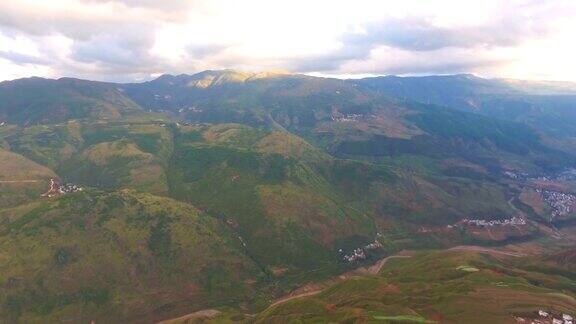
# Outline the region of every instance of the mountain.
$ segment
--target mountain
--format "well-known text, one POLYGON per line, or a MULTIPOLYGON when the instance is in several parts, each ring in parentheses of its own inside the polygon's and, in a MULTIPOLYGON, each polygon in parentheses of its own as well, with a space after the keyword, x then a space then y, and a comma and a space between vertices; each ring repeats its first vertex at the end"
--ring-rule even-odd
POLYGON ((50 178, 55 178, 56 174, 51 170, 28 159, 21 155, 2 149, 0 149, 0 207, 7 207, 17 205, 36 198, 45 192, 50 178))
POLYGON ((445 106, 466 111, 471 111, 492 117, 520 122, 531 126, 543 132, 552 137, 564 139, 573 138, 576 134, 576 129, 573 122, 576 117, 576 113, 573 108, 576 103, 576 84, 567 82, 553 82, 500 79, 483 79, 469 74, 463 75, 419 77, 399 77, 393 76, 369 78, 350 82, 386 95, 427 103, 445 106))
POLYGON ((165 198, 124 190, 112 193, 90 192, 74 194, 55 200, 46 200, 2 212, 3 218, 10 217, 10 221, 0 226, 3 263, 0 267, 3 289, 1 318, 9 322, 61 322, 73 319, 84 321, 152 321, 158 314, 203 304, 208 306, 211 301, 248 298, 252 289, 245 281, 262 275, 260 270, 242 251, 241 243, 226 226, 189 205, 165 198))
MULTIPOLYGON (((0 131, 0 244, 4 253, 0 253, 0 318, 12 322, 150 322, 217 307, 224 315, 267 322, 302 318, 298 305, 289 309, 295 316, 285 318, 267 308, 273 301, 309 283, 322 282, 405 250, 444 249, 460 245, 505 246, 559 252, 574 242, 560 231, 572 228, 576 215, 575 153, 560 145, 572 137, 559 135, 525 118, 510 118, 462 106, 461 92, 485 100, 497 95, 512 99, 569 96, 570 85, 518 83, 480 79, 469 75, 417 79, 382 78, 402 81, 398 89, 377 79, 345 80, 307 76, 278 71, 254 73, 225 70, 178 76, 166 75, 144 83, 118 84, 71 79, 26 79, 0 83, 0 131), (439 98, 436 103, 417 92, 439 98)), ((534 260, 558 270, 553 262, 531 259, 523 265, 469 256, 487 268, 475 282, 455 275, 463 272, 440 264, 438 281, 449 286, 449 278, 460 278, 455 286, 483 289, 485 282, 498 279, 493 272, 502 271, 511 285, 534 260)), ((342 298, 320 295, 311 314, 334 320, 390 315, 380 301, 373 307, 341 307, 332 318, 319 309, 352 302, 345 288, 333 288, 342 298)), ((553 303, 543 292, 560 291, 573 297, 571 275, 563 272, 562 284, 540 289, 530 280, 534 300, 553 303)), ((415 317, 429 314, 424 308, 401 301, 424 293, 417 287, 408 287, 394 302, 415 317)), ((417 252, 423 254, 400 270, 432 268, 444 252, 417 252)), ((441 303, 458 300, 442 297, 449 292, 435 287, 427 297, 441 303)), ((388 287, 387 278, 363 278, 363 286, 388 287)), ((395 286, 413 277, 395 276, 395 286)), ((553 270, 539 268, 527 279, 553 270)), ((515 285, 506 294, 518 292, 515 285)), ((361 293, 377 294, 369 288, 361 293)))
MULTIPOLYGON (((504 81, 487 80, 468 75, 448 77, 406 78, 391 77, 347 81, 290 74, 269 74, 264 77, 254 77, 260 75, 225 70, 203 72, 195 75, 163 76, 153 81, 121 87, 139 105, 157 111, 170 112, 175 116, 194 122, 220 123, 225 122, 245 123, 257 127, 274 127, 292 132, 338 156, 371 159, 378 159, 382 156, 417 155, 437 159, 456 158, 497 171, 508 168, 523 169, 543 173, 549 170, 560 170, 573 163, 574 159, 570 151, 560 144, 572 139, 567 131, 558 137, 547 127, 538 128, 539 124, 527 122, 530 111, 522 111, 522 118, 505 118, 486 107, 485 119, 464 106, 472 100, 489 100, 495 95, 518 94, 523 101, 532 98, 504 81), (517 156, 526 163, 510 165, 510 160, 519 160, 517 156), (444 106, 464 110, 459 112, 444 106), (198 87, 199 82, 205 85, 198 87)), ((576 118, 570 115, 560 118, 565 125, 576 118)))
POLYGON ((115 120, 139 109, 137 105, 112 85, 98 82, 67 78, 55 80, 39 78, 29 78, 12 81, 5 81, 0 83, 0 120, 11 123, 25 125, 60 122, 72 119, 97 118, 95 119, 115 120))

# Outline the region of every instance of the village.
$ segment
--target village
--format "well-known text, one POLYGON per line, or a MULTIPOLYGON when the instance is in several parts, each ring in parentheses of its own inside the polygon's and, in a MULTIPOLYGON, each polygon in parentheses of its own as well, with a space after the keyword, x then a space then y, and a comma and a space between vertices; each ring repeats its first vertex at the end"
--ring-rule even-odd
POLYGON ((575 181, 576 179, 576 169, 572 168, 561 173, 557 178, 557 180, 564 181, 575 181))
POLYGON ((172 96, 170 95, 164 95, 154 94, 154 99, 157 100, 171 100, 172 98, 172 96))
POLYGON ((77 185, 68 183, 62 184, 53 178, 51 178, 50 181, 50 186, 47 192, 41 195, 44 197, 50 198, 65 194, 79 192, 83 191, 83 188, 77 185))
POLYGON ((529 176, 528 174, 523 172, 509 171, 504 171, 503 174, 505 176, 512 179, 519 180, 526 180, 530 177, 529 176))
MULTIPOLYGON (((576 211, 576 195, 569 193, 546 189, 536 188, 536 192, 538 193, 551 209, 550 221, 552 221, 556 218, 564 217, 576 211)), ((526 181, 538 184, 539 183, 548 183, 556 181, 576 181, 576 169, 570 168, 554 176, 552 175, 533 175, 531 176, 526 173, 517 171, 504 171, 503 175, 509 178, 516 180, 526 181)), ((481 223, 473 219, 472 223, 481 223)), ((536 187, 541 187, 541 185, 536 185, 536 187)), ((481 226, 486 226, 485 224, 481 226)))
POLYGON ((549 324, 547 323, 556 324, 574 324, 574 317, 571 315, 563 313, 555 312, 544 310, 539 310, 533 314, 529 317, 515 316, 517 323, 543 324, 549 324))
POLYGON ((500 226, 512 225, 513 226, 519 226, 526 225, 526 221, 524 218, 515 216, 509 219, 497 220, 472 219, 464 219, 460 222, 467 224, 481 227, 500 226))
POLYGON ((576 204, 576 196, 572 194, 565 193, 554 191, 538 189, 536 191, 539 193, 552 209, 551 216, 551 221, 556 218, 566 216, 574 211, 576 204))
MULTIPOLYGON (((373 250, 377 249, 382 247, 382 245, 376 238, 374 241, 362 247, 357 248, 353 250, 351 254, 346 254, 343 256, 343 260, 349 263, 354 263, 352 262, 364 260, 367 258, 366 251, 373 250)), ((343 252, 342 248, 338 251, 343 254, 343 252)))
POLYGON ((348 122, 357 121, 362 118, 365 117, 361 114, 347 114, 345 115, 338 112, 331 114, 331 120, 337 122, 348 122))
POLYGON ((199 113, 203 112, 203 110, 198 108, 194 106, 186 108, 181 108, 177 111, 180 113, 184 113, 182 112, 188 111, 194 113, 199 113))
POLYGON ((529 181, 545 181, 543 182, 552 181, 572 181, 576 180, 576 169, 572 168, 569 168, 555 175, 531 175, 525 172, 521 171, 511 170, 507 170, 502 172, 505 177, 516 180, 529 181))

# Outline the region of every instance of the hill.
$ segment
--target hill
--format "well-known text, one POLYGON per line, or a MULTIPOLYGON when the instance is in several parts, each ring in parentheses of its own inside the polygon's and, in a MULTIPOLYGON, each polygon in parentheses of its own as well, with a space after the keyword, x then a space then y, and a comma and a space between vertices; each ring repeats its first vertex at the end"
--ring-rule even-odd
POLYGON ((570 143, 566 139, 573 138, 576 134, 573 121, 576 119, 576 115, 573 108, 576 103, 576 84, 566 82, 551 82, 498 79, 485 79, 470 75, 455 75, 453 76, 404 77, 393 76, 368 78, 351 82, 382 94, 420 102, 445 106, 466 111, 471 111, 492 117, 524 123, 544 132, 550 137, 564 140, 563 143, 570 143))
MULTIPOLYGON (((204 72, 194 75, 164 76, 150 82, 118 86, 130 97, 141 106, 158 111, 168 112, 177 117, 192 122, 225 123, 232 122, 289 131, 338 156, 374 160, 386 156, 424 156, 435 159, 460 159, 498 173, 505 169, 514 169, 534 173, 557 172, 575 163, 574 155, 559 143, 566 143, 566 131, 560 136, 548 132, 551 128, 527 122, 526 118, 504 118, 500 115, 490 113, 483 117, 462 108, 469 93, 486 101, 495 95, 517 94, 522 101, 530 95, 508 84, 503 81, 486 80, 467 75, 450 77, 365 79, 357 81, 347 81, 293 74, 264 74, 261 78, 249 73, 225 70, 204 72), (465 110, 460 112, 433 104, 465 110), (540 131, 546 131, 548 135, 542 136, 540 131)), ((563 124, 576 118, 572 115, 559 117, 563 124)), ((523 117, 530 112, 522 112, 523 117)))
MULTIPOLYGON (((576 167, 575 153, 556 145, 565 140, 534 124, 474 111, 392 96, 363 81, 348 81, 279 72, 251 73, 228 70, 164 77, 138 84, 114 84, 68 79, 25 79, 0 84, 0 94, 10 98, 0 105, 1 116, 10 123, 0 127, 0 176, 37 181, 11 189, 0 198, 0 243, 3 247, 0 284, 0 318, 23 322, 61 321, 144 322, 175 317, 207 308, 218 308, 224 315, 262 312, 274 300, 310 282, 320 282, 404 250, 441 249, 463 244, 499 246, 512 243, 554 242, 576 217, 576 186, 571 168, 576 167), (77 190, 63 190, 50 197, 44 197, 50 177, 77 190), (39 96, 23 95, 34 90, 39 96)), ((379 299, 376 308, 348 305, 344 296, 338 302, 342 310, 330 315, 323 307, 334 302, 323 295, 311 300, 313 319, 375 319, 369 316, 430 316, 418 300, 443 307, 459 303, 464 293, 487 287, 479 281, 497 280, 493 272, 505 268, 504 282, 517 283, 515 277, 529 276, 529 299, 553 303, 543 292, 570 290, 567 280, 541 289, 525 271, 571 278, 563 267, 536 257, 519 265, 478 256, 424 252, 407 263, 392 276, 395 286, 412 279, 410 268, 420 268, 422 278, 433 279, 457 290, 455 297, 439 286, 428 286, 424 279, 391 302, 399 307, 392 315, 379 299), (484 269, 472 283, 450 267, 456 262, 484 269), (427 277, 423 270, 438 267, 438 277, 427 277), (550 266, 545 269, 533 267, 532 261, 550 266), (447 264, 434 262, 445 257, 447 264)), ((377 294, 370 287, 388 286, 387 278, 362 278, 362 293, 377 294)), ((262 321, 303 318, 296 306, 293 318, 268 310, 260 314, 262 321)), ((485 88, 474 95, 501 94, 503 85, 474 79, 485 88)), ((524 84, 506 87, 505 95, 525 96, 530 87, 524 84)), ((505 304, 493 318, 504 320, 505 304)), ((468 75, 453 78, 466 87, 468 75)), ((518 293, 519 285, 502 295, 518 293)), ((441 312, 459 318, 447 308, 441 312)))
POLYGON ((6 150, 0 149, 0 207, 14 206, 39 197, 48 187, 49 178, 56 178, 55 173, 51 170, 32 161, 18 154, 6 150))
POLYGON ((569 278, 528 271, 513 265, 517 260, 480 254, 472 252, 427 252, 410 257, 391 259, 378 276, 353 277, 330 287, 310 297, 303 297, 273 306, 257 316, 255 323, 286 323, 297 321, 304 323, 331 322, 426 323, 506 323, 515 322, 520 318, 527 320, 552 320, 538 315, 538 310, 544 310, 558 319, 563 314, 573 315, 576 308, 575 282, 569 278), (564 293, 555 293, 559 289, 563 289, 564 293))
POLYGON ((114 120, 139 110, 138 106, 131 100, 123 95, 116 87, 108 84, 77 79, 65 78, 56 80, 39 78, 30 78, 11 81, 0 82, 0 120, 10 123, 24 125, 56 123, 73 119, 81 119, 90 118, 95 119, 114 120))
POLYGON ((128 191, 105 193, 89 191, 2 211, 3 222, 0 226, 0 240, 2 264, 0 268, 2 291, 0 295, 1 317, 9 322, 60 322, 73 319, 81 322, 137 321, 159 319, 191 307, 205 306, 250 298, 256 288, 247 283, 258 279, 264 273, 245 255, 240 241, 224 225, 189 205, 169 199, 128 191))

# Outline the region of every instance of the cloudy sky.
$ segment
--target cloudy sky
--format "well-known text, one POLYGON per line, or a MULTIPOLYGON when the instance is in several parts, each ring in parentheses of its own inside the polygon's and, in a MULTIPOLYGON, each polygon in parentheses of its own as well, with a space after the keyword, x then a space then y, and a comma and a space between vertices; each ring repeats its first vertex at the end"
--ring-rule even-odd
POLYGON ((345 77, 391 74, 409 75, 446 74, 469 72, 484 76, 576 81, 576 0, 400 0, 71 0, 0 0, 0 81, 30 76, 58 77, 66 76, 115 81, 134 81, 150 79, 163 73, 192 73, 208 69, 231 68, 245 70, 280 69, 309 74, 345 77))

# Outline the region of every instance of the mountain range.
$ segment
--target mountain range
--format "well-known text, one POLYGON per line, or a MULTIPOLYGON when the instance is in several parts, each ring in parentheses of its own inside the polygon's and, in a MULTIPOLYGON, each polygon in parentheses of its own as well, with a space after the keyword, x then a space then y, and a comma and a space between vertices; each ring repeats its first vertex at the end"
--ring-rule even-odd
POLYGON ((213 310, 176 321, 257 322, 347 322, 393 321, 482 322, 476 305, 483 303, 495 323, 530 317, 540 308, 564 314, 576 309, 576 270, 571 264, 576 237, 570 232, 576 222, 576 84, 480 78, 472 75, 413 77, 390 76, 347 80, 307 76, 280 71, 254 73, 221 69, 190 75, 165 75, 148 82, 123 84, 66 78, 56 79, 31 78, 0 82, 0 288, 0 318, 8 322, 156 322, 208 309, 213 310), (315 293, 289 300, 281 299, 302 292, 305 286, 315 293), (374 264, 384 266, 366 275, 357 275, 374 264), (381 262, 392 256, 388 266, 381 262))

